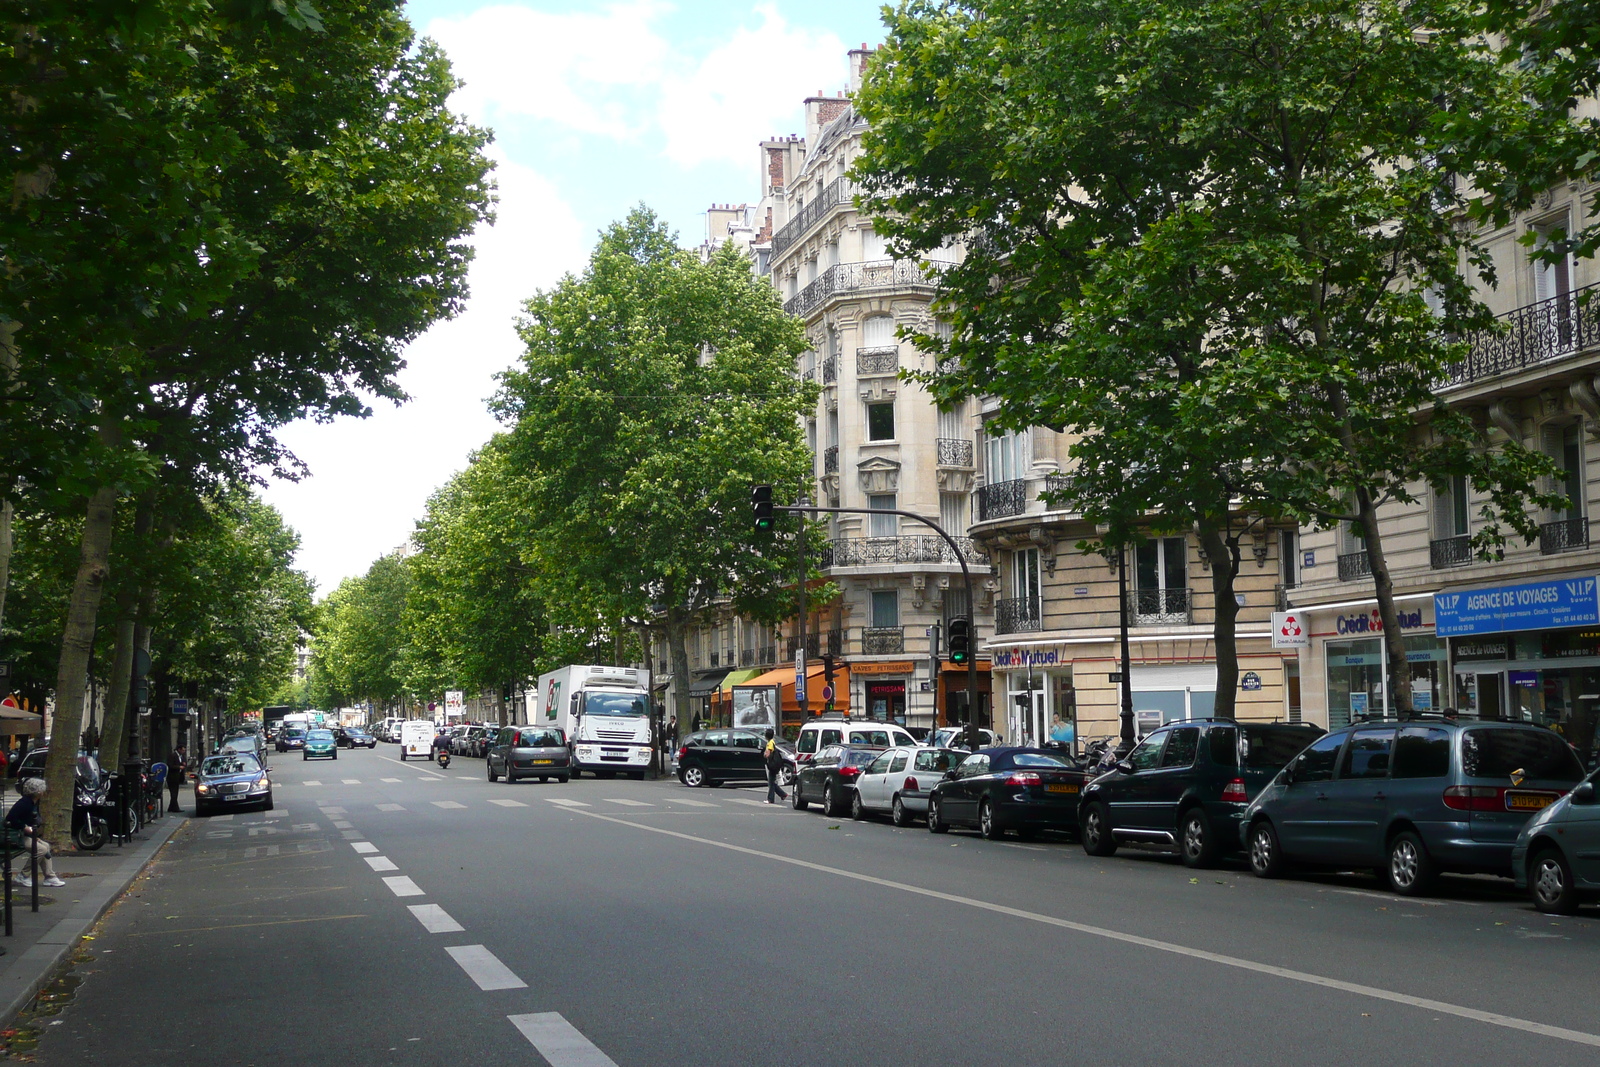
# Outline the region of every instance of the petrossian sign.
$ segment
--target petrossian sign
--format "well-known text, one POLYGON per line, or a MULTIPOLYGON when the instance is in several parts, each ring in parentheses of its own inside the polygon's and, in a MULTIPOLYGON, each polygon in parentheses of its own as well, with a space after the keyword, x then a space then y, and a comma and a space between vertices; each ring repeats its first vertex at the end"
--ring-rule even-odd
MULTIPOLYGON (((1340 634, 1355 634, 1378 633, 1383 632, 1383 624, 1378 609, 1374 608, 1367 614, 1338 615, 1335 620, 1335 631, 1340 634)), ((1422 610, 1410 611, 1398 611, 1398 620, 1402 631, 1424 626, 1422 610)))
POLYGON ((1600 600, 1597 596, 1597 580, 1593 577, 1581 577, 1438 594, 1434 597, 1437 632, 1440 636, 1465 636, 1513 631, 1565 628, 1600 625, 1600 600))

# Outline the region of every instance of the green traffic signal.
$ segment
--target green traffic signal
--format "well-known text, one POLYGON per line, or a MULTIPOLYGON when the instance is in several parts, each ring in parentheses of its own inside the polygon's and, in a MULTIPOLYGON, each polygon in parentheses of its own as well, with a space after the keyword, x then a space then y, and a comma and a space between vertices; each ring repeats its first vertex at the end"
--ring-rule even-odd
POLYGON ((751 491, 751 500, 753 511, 755 530, 762 531, 770 529, 773 524, 773 518, 772 485, 754 485, 751 491))
POLYGON ((971 620, 967 617, 957 617, 949 620, 948 629, 948 642, 949 658, 952 663, 958 665, 967 665, 971 660, 971 620))

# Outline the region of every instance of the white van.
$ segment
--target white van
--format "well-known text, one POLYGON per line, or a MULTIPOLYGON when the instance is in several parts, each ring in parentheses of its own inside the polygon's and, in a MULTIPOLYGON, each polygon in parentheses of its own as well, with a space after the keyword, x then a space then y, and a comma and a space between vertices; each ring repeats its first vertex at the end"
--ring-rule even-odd
POLYGON ((399 736, 401 749, 400 756, 402 761, 411 756, 419 756, 425 759, 431 758, 432 744, 436 729, 430 720, 422 719, 407 719, 400 724, 399 736))
POLYGON ((917 742, 905 729, 893 723, 876 720, 851 720, 838 713, 827 713, 804 723, 796 740, 796 761, 800 764, 808 763, 823 748, 835 744, 882 748, 901 747, 915 747, 917 742))

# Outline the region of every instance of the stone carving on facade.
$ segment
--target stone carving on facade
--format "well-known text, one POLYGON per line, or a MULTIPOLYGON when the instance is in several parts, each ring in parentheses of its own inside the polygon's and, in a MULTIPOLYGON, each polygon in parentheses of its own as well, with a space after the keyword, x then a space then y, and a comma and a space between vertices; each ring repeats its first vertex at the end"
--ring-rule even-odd
POLYGON ((857 463, 858 478, 862 493, 869 495, 879 495, 897 493, 899 489, 899 480, 901 465, 898 461, 880 456, 872 456, 857 463))

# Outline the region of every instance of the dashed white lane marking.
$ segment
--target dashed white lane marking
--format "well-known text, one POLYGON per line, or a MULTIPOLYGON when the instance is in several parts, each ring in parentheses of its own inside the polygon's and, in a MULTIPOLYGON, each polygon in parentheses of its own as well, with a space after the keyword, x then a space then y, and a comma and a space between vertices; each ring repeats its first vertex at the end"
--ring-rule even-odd
POLYGON ((342 815, 347 814, 347 810, 341 807, 335 807, 319 805, 319 809, 326 815, 342 815))
POLYGON ((343 838, 347 840, 358 840, 362 837, 361 832, 353 829, 341 831, 343 838))
POLYGON ((406 876, 390 876, 382 880, 396 896, 401 897, 426 895, 424 891, 417 886, 413 880, 406 876))
POLYGON ((387 812, 402 811, 406 810, 403 805, 392 803, 376 804, 376 810, 387 812))
POLYGON ((369 842, 362 841, 352 843, 352 848, 359 854, 377 853, 377 846, 369 842))
POLYGON ((235 818, 235 814, 225 814, 227 815, 211 816, 208 821, 213 823, 218 822, 224 822, 231 821, 235 818))
POLYGON ((415 770, 422 774, 429 775, 433 775, 439 778, 445 777, 433 771, 416 765, 420 761, 408 760, 400 760, 385 756, 379 756, 379 758, 406 768, 415 770))
POLYGON ((341 784, 354 785, 358 785, 362 784, 361 780, 357 779, 343 779, 341 784))
POLYGON ((347 821, 337 820, 332 820, 332 826, 338 829, 345 830, 353 829, 353 824, 347 821))
POLYGON ((614 1062, 557 1012, 508 1016, 508 1018, 552 1067, 618 1067, 614 1062))
POLYGON ((307 780, 300 783, 304 786, 320 786, 324 783, 318 780, 307 780))
POLYGON ((391 860, 384 856, 369 856, 365 858, 366 863, 375 871, 387 871, 398 870, 398 866, 391 860))
POLYGON ((513 808, 526 808, 528 805, 516 800, 507 798, 493 798, 488 800, 488 803, 502 807, 513 808))
POLYGON ((550 803, 565 807, 574 807, 585 808, 591 806, 584 802, 562 798, 543 798, 550 803))
POLYGON ((443 908, 435 904, 408 905, 408 910, 415 915, 429 933, 445 933, 460 932, 465 929, 445 912, 443 908))
POLYGON ((1155 939, 905 883, 641 823, 596 812, 578 812, 589 817, 645 831, 873 885, 1021 919, 1113 941, 1323 988, 1593 1047, 1600 1047, 1600 1035, 1334 978, 1155 939))
POLYGON ((399 783, 403 781, 401 778, 385 777, 380 779, 381 782, 386 783, 399 783))
POLYGON ((691 807, 710 808, 719 807, 715 803, 681 797, 666 797, 667 802, 675 804, 679 804, 691 807))
POLYGON ((445 800, 447 801, 433 801, 431 805, 444 809, 464 809, 466 805, 453 801, 445 800))
MULTIPOLYGON (((749 805, 755 805, 764 807, 768 806, 766 801, 748 798, 730 796, 725 798, 731 802, 749 805)), ((778 807, 774 803, 773 807, 778 807)))
POLYGON ((628 807, 652 807, 656 805, 650 803, 630 799, 616 798, 601 798, 610 803, 628 807))
POLYGON ((483 945, 452 946, 445 950, 478 986, 482 990, 489 991, 503 989, 526 988, 526 983, 521 980, 483 945))
POLYGON ((459 779, 466 780, 477 780, 477 775, 456 775, 455 777, 459 779))

